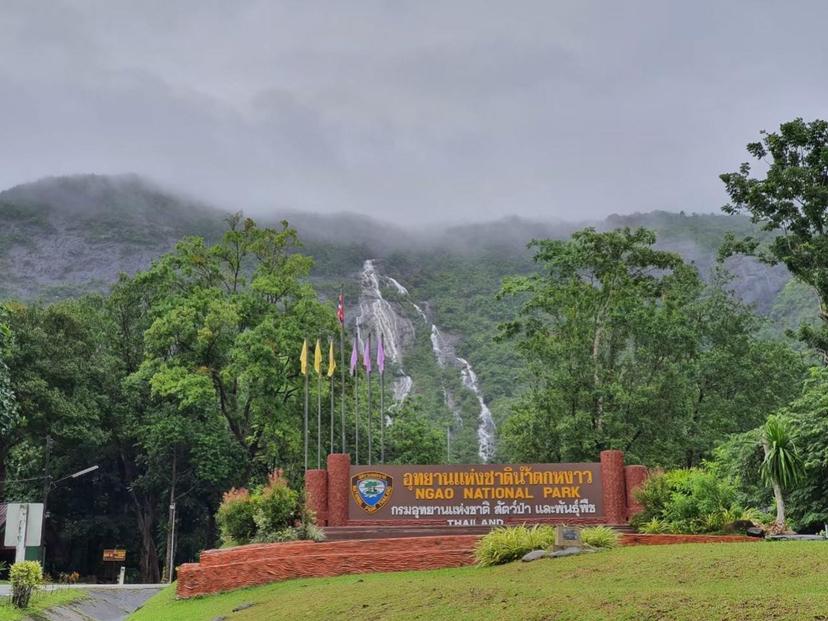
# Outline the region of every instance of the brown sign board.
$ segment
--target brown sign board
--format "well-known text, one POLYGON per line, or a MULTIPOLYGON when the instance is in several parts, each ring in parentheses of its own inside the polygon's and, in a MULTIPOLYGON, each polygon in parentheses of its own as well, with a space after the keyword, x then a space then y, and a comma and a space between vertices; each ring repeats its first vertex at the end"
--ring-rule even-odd
POLYGON ((351 466, 350 473, 349 520, 382 520, 395 521, 438 520, 452 526, 494 525, 540 518, 558 518, 562 521, 603 516, 600 463, 560 463, 554 464, 405 465, 351 466))
POLYGON ((126 558, 126 549, 105 549, 103 552, 103 561, 108 562, 124 562, 126 558))

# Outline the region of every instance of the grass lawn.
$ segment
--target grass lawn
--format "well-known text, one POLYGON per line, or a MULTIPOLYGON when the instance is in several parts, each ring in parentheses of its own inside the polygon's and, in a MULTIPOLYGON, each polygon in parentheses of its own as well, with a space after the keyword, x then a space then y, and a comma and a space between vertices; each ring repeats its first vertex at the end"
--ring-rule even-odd
POLYGON ((559 559, 546 559, 527 564, 519 562, 492 568, 469 568, 296 580, 177 602, 173 587, 161 592, 130 617, 130 621, 207 621, 226 615, 227 621, 352 619, 363 621, 408 620, 558 620, 705 620, 828 619, 828 542, 764 542, 739 544, 697 544, 628 547, 595 554, 559 559), (232 609, 248 602, 255 605, 235 613, 232 609))
POLYGON ((25 619, 37 619, 40 611, 59 605, 66 604, 82 599, 87 596, 84 591, 77 589, 70 589, 66 588, 48 592, 42 591, 34 594, 29 607, 23 610, 12 607, 8 597, 0 597, 0 621, 15 621, 25 619))

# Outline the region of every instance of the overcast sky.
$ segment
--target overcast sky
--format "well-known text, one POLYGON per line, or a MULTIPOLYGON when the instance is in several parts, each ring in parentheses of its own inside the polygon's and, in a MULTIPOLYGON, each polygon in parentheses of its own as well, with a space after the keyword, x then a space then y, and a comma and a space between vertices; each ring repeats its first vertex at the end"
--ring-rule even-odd
POLYGON ((726 200, 717 176, 746 160, 744 144, 787 119, 828 117, 828 3, 751 1, 614 1, 464 2, 411 0, 316 2, 308 1, 144 0, 135 3, 110 0, 0 0, 0 188, 54 174, 136 172, 230 208, 360 212, 395 221, 487 219, 508 214, 573 219, 656 209, 715 212, 726 200))

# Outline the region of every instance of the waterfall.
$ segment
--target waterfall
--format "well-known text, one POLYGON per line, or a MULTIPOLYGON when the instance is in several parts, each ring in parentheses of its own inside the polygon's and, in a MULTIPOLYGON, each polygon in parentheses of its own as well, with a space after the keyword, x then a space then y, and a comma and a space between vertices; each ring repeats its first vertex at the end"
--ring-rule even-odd
MULTIPOLYGON (((369 333, 375 339, 382 333, 386 358, 397 367, 398 372, 394 378, 392 385, 395 402, 401 402, 406 398, 413 385, 412 378, 404 373, 402 352, 405 346, 413 340, 414 328, 410 320, 404 316, 397 313, 389 302, 383 298, 380 288, 380 282, 373 260, 369 259, 364 261, 361 277, 361 289, 359 299, 359 314, 357 318, 357 335, 361 350, 369 333)), ((398 291, 403 290, 407 295, 407 290, 394 280, 398 291)))
MULTIPOLYGON (((399 369, 393 384, 394 399, 398 402, 403 401, 412 389, 413 381, 403 370, 403 349, 413 341, 415 329, 411 321, 395 311, 392 305, 383 298, 380 288, 381 280, 402 296, 409 297, 409 290, 398 281, 390 276, 378 275, 374 261, 369 259, 364 262, 361 277, 360 310, 357 320, 358 341, 362 347, 363 335, 383 333, 386 355, 399 369)), ((453 345, 429 319, 427 314, 420 306, 409 299, 413 307, 430 331, 430 338, 435 359, 441 368, 459 368, 463 387, 475 395, 480 407, 478 418, 478 453, 481 461, 487 462, 494 456, 496 427, 491 412, 485 402, 476 374, 468 361, 456 355, 453 345)), ((444 388, 445 401, 457 421, 462 420, 453 395, 444 388)))
POLYGON ((463 358, 458 357, 457 359, 461 364, 461 373, 464 386, 473 392, 477 398, 480 406, 480 410, 478 431, 479 455, 482 461, 486 462, 494 457, 495 445, 495 424, 491 412, 485 403, 482 393, 479 387, 477 376, 468 361, 463 358))

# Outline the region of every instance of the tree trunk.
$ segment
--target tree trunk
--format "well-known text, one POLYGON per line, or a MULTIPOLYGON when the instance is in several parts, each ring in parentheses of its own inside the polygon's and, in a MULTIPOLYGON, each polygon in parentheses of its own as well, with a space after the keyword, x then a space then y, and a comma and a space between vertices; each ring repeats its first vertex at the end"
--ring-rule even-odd
POLYGON ((139 566, 142 582, 146 584, 160 583, 159 559, 155 540, 153 536, 155 517, 154 503, 143 498, 139 503, 136 498, 136 515, 141 544, 139 566))

